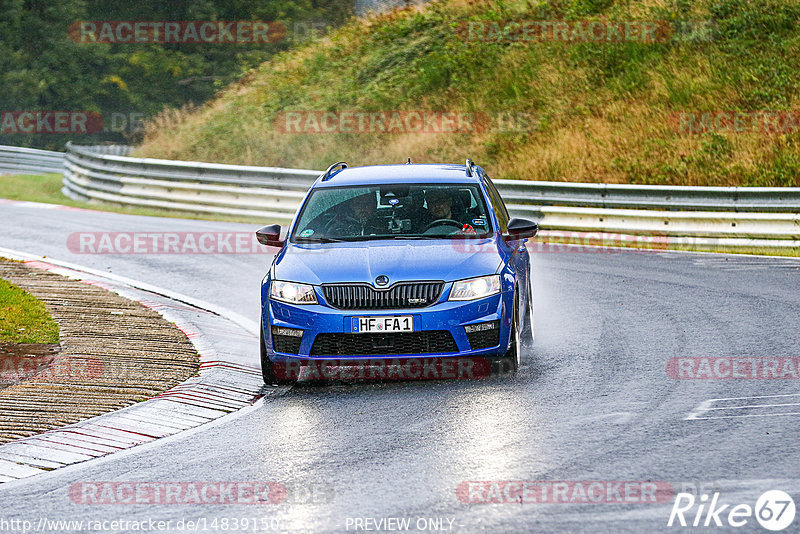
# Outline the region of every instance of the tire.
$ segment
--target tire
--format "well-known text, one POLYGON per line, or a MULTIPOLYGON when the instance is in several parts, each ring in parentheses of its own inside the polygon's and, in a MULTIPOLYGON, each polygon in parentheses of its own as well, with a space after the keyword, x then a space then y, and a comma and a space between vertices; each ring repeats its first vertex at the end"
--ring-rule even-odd
POLYGON ((529 279, 528 284, 527 302, 526 304, 524 324, 521 335, 521 341, 523 345, 526 343, 533 343, 534 339, 533 320, 533 296, 529 279))
POLYGON ((265 385, 272 385, 276 384, 281 385, 293 384, 296 380, 284 377, 278 377, 275 373, 273 363, 269 358, 266 351, 265 341, 263 331, 263 322, 260 326, 260 351, 262 375, 265 385))
POLYGON ((521 343, 519 324, 519 299, 518 294, 515 294, 514 305, 511 328, 511 337, 509 347, 504 356, 496 358, 494 361, 497 373, 502 374, 511 372, 512 373, 516 372, 519 368, 520 363, 521 343))

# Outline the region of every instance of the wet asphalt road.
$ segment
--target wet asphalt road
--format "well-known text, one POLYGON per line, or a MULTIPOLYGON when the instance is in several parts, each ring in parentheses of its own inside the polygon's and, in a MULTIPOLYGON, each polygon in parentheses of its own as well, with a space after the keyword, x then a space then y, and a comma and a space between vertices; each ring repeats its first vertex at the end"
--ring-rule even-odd
MULTIPOLYGON (((753 504, 765 490, 782 489, 800 503, 800 405, 800 383, 797 379, 675 380, 666 371, 669 358, 718 357, 797 357, 800 332, 800 260, 674 253, 599 253, 573 248, 570 252, 532 254, 536 340, 524 350, 522 369, 514 376, 494 376, 481 381, 301 384, 272 395, 246 409, 199 429, 114 455, 0 487, 0 521, 79 520, 169 521, 174 532, 182 520, 201 520, 206 532, 223 531, 221 519, 228 518, 227 532, 262 531, 357 532, 357 525, 376 527, 365 519, 406 518, 412 531, 437 525, 454 532, 570 531, 613 532, 689 531, 667 525, 673 501, 669 495, 659 503, 518 503, 471 504, 460 501, 457 488, 466 481, 660 481, 677 491, 703 486, 708 493, 718 490, 720 502, 753 504), (70 501, 68 487, 86 481, 278 481, 289 488, 288 501, 277 505, 83 505, 70 501), (255 519, 258 528, 242 528, 243 518, 255 519), (738 409, 696 411, 734 406, 738 409)), ((0 246, 101 269, 184 293, 258 319, 259 284, 271 257, 263 255, 80 255, 66 249, 67 235, 81 231, 253 231, 249 225, 151 218, 0 204, 0 246)), ((701 528, 694 531, 759 531, 754 517, 743 528, 701 528)), ((254 366, 258 361, 256 342, 251 348, 254 366)))

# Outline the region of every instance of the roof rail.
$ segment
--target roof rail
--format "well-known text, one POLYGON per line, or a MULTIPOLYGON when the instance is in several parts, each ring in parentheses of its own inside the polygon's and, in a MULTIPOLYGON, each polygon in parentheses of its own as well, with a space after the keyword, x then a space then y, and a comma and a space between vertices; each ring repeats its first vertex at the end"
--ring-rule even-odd
POLYGON ((342 170, 348 167, 347 162, 340 161, 329 166, 322 176, 322 181, 326 181, 333 177, 333 171, 339 167, 341 167, 342 170))
POLYGON ((475 164, 474 163, 471 159, 467 158, 466 161, 465 168, 466 166, 466 176, 468 177, 472 177, 474 172, 474 168, 475 164))

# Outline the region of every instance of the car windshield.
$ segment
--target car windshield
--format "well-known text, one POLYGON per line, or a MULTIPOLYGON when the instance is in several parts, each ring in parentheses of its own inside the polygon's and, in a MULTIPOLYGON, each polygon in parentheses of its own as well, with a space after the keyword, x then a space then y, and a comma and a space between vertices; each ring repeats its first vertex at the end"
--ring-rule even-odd
POLYGON ((477 186, 472 184, 388 184, 370 186, 323 188, 313 190, 303 207, 291 237, 292 242, 322 242, 382 239, 431 239, 482 238, 492 235, 492 229, 483 198, 477 186))

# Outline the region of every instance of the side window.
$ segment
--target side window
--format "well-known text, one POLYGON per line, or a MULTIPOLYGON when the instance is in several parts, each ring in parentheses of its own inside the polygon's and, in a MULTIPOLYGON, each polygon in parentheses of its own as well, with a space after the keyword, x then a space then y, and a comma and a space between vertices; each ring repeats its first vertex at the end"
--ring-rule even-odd
POLYGON ((509 214, 501 197, 495 186, 490 179, 488 175, 484 174, 486 188, 489 193, 490 199, 500 227, 500 232, 505 233, 508 228, 509 214))
POLYGON ((490 187, 493 191, 499 203, 499 207, 503 212, 505 216, 506 220, 510 220, 510 216, 508 211, 503 200, 496 187, 487 174, 484 174, 486 180, 490 187))

